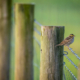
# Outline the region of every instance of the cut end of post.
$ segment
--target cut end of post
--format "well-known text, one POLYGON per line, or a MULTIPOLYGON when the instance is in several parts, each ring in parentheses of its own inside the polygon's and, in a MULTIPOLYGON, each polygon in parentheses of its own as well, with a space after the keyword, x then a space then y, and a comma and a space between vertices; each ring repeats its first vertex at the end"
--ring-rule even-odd
POLYGON ((41 26, 41 33, 43 37, 43 31, 44 33, 46 29, 49 30, 51 28, 53 28, 53 26, 41 26))
POLYGON ((14 3, 14 5, 18 5, 16 4, 23 5, 35 5, 35 3, 14 3))

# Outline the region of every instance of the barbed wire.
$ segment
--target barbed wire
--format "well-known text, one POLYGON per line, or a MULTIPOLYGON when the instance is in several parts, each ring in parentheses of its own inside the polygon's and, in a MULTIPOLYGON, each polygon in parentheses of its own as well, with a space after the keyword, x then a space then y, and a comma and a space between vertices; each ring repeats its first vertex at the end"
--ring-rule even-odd
MULTIPOLYGON (((80 60, 80 58, 70 47, 69 49, 77 58, 78 59, 80 60)), ((35 19, 34 22, 37 24, 41 27, 43 25, 41 24, 35 19)), ((39 31, 35 29, 36 32, 40 35, 42 34, 40 33, 39 32, 39 31)))
MULTIPOLYGON (((78 69, 78 68, 72 60, 67 56, 68 54, 67 50, 66 52, 65 50, 64 53, 63 54, 69 61, 69 63, 70 61, 72 65, 77 69, 78 69), (64 55, 65 52, 67 53, 65 54, 64 55)), ((74 79, 77 80, 77 78, 75 76, 65 64, 64 65, 64 66, 70 74, 72 76, 71 79, 74 78, 72 79, 74 80, 74 79)), ((80 60, 80 58, 70 47, 69 49, 77 58, 78 59, 80 60)), ((41 45, 37 38, 35 36, 33 37, 36 42, 37 42, 40 47, 41 45)), ((34 20, 35 23, 41 27, 42 25, 36 20, 34 20)), ((63 74, 64 80, 67 80, 66 76, 64 75, 66 75, 63 69, 63 74)), ((40 35, 42 34, 35 28, 34 27, 34 31, 35 31, 40 35)), ((34 65, 39 68, 39 66, 35 64, 34 65)))
POLYGON ((41 46, 40 42, 38 40, 34 35, 33 38, 36 42, 37 42, 39 46, 41 46))
POLYGON ((66 80, 65 71, 63 69, 63 80, 66 80))
POLYGON ((78 68, 71 59, 67 56, 69 54, 67 53, 69 52, 65 51, 62 53, 66 53, 68 54, 63 54, 71 63, 77 70, 78 68))
POLYGON ((34 22, 41 27, 42 25, 43 27, 43 25, 39 23, 35 18, 34 21, 34 22))
POLYGON ((64 65, 64 66, 74 78, 76 80, 78 79, 74 76, 74 75, 66 65, 64 65))
POLYGON ((38 66, 36 63, 35 63, 32 64, 35 66, 40 70, 39 64, 38 66))
POLYGON ((41 36, 41 34, 35 27, 34 30, 36 32, 41 36))
POLYGON ((70 47, 69 49, 77 58, 78 59, 80 60, 80 58, 70 47))
POLYGON ((64 55, 71 63, 77 70, 78 68, 74 63, 68 56, 64 55))

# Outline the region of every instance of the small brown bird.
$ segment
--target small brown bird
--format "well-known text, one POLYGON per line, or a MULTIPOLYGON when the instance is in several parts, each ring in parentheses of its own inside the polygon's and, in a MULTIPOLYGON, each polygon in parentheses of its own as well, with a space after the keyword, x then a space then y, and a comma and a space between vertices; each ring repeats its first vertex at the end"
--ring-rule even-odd
POLYGON ((70 34, 68 37, 63 40, 60 44, 56 45, 57 46, 63 46, 63 45, 68 47, 69 49, 69 45, 73 43, 74 41, 75 34, 74 36, 74 34, 70 34))

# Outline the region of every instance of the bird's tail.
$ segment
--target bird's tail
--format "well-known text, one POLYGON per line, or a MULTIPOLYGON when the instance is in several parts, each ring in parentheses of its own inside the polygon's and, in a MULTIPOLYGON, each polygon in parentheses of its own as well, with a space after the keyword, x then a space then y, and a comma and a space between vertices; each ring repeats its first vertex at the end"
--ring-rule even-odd
POLYGON ((54 47, 60 46, 60 44, 59 44, 54 47))

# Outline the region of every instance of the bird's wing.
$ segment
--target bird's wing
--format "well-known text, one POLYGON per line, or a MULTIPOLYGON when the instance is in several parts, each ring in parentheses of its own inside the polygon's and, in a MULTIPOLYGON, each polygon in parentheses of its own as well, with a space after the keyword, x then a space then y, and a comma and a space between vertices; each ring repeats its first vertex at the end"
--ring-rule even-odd
POLYGON ((65 38, 65 40, 70 40, 71 38, 72 37, 69 37, 65 38))
POLYGON ((68 37, 64 39, 60 44, 60 45, 64 45, 68 43, 72 38, 70 37, 68 37))

